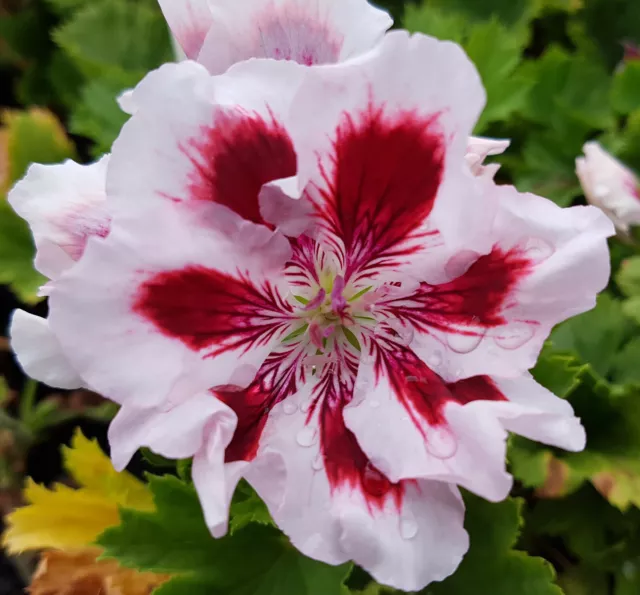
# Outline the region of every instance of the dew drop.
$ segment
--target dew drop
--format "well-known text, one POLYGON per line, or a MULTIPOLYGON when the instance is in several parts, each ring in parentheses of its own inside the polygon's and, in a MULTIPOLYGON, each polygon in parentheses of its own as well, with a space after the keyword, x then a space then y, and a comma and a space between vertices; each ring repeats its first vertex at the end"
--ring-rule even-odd
POLYGON ((467 331, 468 334, 460 333, 448 333, 446 337, 447 344, 455 353, 466 354, 472 352, 479 346, 483 338, 483 333, 476 331, 475 332, 467 331))
POLYGON ((545 240, 533 237, 524 242, 523 251, 527 258, 534 264, 540 264, 552 256, 555 250, 552 244, 545 240))
POLYGON ((400 533, 402 538, 406 540, 410 540, 416 537, 418 530, 418 525, 414 518, 410 517, 404 517, 400 519, 400 533))
POLYGON ((323 469, 324 467, 324 458, 322 454, 323 453, 319 453, 313 460, 312 463, 312 467, 315 471, 319 471, 323 469))
POLYGON ((380 471, 369 462, 368 462, 364 470, 362 477, 362 484, 365 491, 371 495, 377 497, 383 496, 387 492, 388 486, 388 481, 380 471))
POLYGON ((458 447, 457 440, 452 431, 447 427, 437 427, 428 432, 426 438, 426 448, 427 452, 436 458, 443 460, 449 459, 456 454, 458 447))
POLYGON ((302 413, 307 413, 310 409, 312 404, 311 400, 309 400, 302 403, 299 408, 302 413))
POLYGON ((535 329, 532 324, 523 322, 516 322, 498 329, 498 335, 494 337, 495 343, 501 348, 509 350, 514 350, 520 348, 535 336, 535 329))
POLYGON ((317 439, 317 433, 315 429, 310 427, 306 427, 299 431, 296 437, 296 440, 299 445, 303 447, 310 447, 314 445, 317 439))
POLYGON ((283 405, 283 410, 286 415, 293 415, 298 409, 297 405, 294 403, 290 401, 286 401, 283 405))
POLYGON ((442 364, 443 360, 443 358, 441 352, 437 350, 432 355, 431 354, 427 360, 428 365, 433 368, 437 368, 438 367, 442 364))

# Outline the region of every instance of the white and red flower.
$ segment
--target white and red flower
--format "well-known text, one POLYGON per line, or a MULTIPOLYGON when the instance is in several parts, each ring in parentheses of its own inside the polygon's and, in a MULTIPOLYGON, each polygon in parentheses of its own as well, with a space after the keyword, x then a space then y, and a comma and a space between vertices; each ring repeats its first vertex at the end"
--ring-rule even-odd
POLYGON ((214 74, 224 73, 233 64, 252 58, 269 58, 277 60, 289 60, 306 65, 330 64, 345 60, 368 50, 380 41, 393 22, 386 12, 374 7, 364 0, 246 0, 240 2, 231 0, 158 0, 171 29, 187 57, 203 64, 214 74))
POLYGON ((411 591, 452 574, 468 547, 458 484, 494 501, 506 497, 512 482, 504 467, 507 431, 575 451, 584 447, 584 432, 570 406, 537 384, 528 373, 553 325, 593 306, 609 275, 606 239, 613 231, 609 220, 591 206, 561 209, 544 199, 495 185, 480 162, 505 147, 468 139, 485 100, 479 77, 459 46, 396 31, 370 52, 340 65, 302 69, 290 61, 254 60, 238 64, 219 77, 193 62, 165 66, 148 76, 133 93, 136 111, 114 146, 107 173, 108 234, 93 234, 79 259, 50 285, 50 322, 56 344, 81 381, 123 405, 109 431, 113 459, 122 468, 142 444, 167 457, 194 457, 193 475, 212 534, 224 535, 230 499, 238 479, 245 477, 264 499, 277 523, 303 553, 334 565, 353 558, 381 582, 411 591))
POLYGON ((608 153, 597 142, 589 142, 583 147, 584 155, 576 160, 576 170, 586 197, 589 203, 602 209, 609 217, 620 231, 624 233, 628 232, 631 226, 640 225, 640 179, 632 170, 608 153))
MULTIPOLYGON (((9 194, 8 199, 14 210, 27 221, 31 229, 36 247, 35 268, 51 281, 41 288, 41 294, 46 295, 58 278, 78 261, 84 252, 88 239, 93 236, 107 237, 110 226, 110 216, 107 210, 105 185, 108 155, 95 163, 84 167, 70 160, 58 165, 31 165, 23 179, 16 184, 9 194)), ((15 310, 10 327, 11 344, 20 364, 29 375, 51 386, 62 388, 76 388, 82 385, 82 380, 63 355, 57 340, 50 329, 47 320, 21 310, 15 310)))

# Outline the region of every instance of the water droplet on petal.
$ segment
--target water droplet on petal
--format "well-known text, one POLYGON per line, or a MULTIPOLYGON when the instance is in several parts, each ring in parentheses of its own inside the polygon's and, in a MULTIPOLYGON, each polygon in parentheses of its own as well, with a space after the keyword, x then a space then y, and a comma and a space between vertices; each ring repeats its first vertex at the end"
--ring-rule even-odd
POLYGON ((458 447, 458 442, 452 431, 447 427, 436 427, 427 432, 426 441, 426 449, 428 453, 437 458, 443 460, 449 459, 456 454, 458 447))
POLYGON ((389 482, 381 472, 369 462, 368 462, 363 473, 362 480, 365 491, 371 495, 377 497, 383 496, 387 491, 389 482))
POLYGON ((319 471, 323 469, 324 467, 324 457, 322 453, 320 453, 313 459, 312 463, 312 467, 315 471, 319 471))
POLYGON ((369 405, 372 409, 376 409, 380 407, 380 402, 377 400, 371 400, 369 401, 369 405))
POLYGON ((427 362, 430 367, 435 368, 439 367, 442 364, 443 360, 442 353, 438 350, 428 357, 427 362))
POLYGON ((283 405, 283 410, 286 415, 293 415, 298 410, 298 406, 294 403, 290 401, 286 401, 283 405))
POLYGON ((314 445, 317 439, 317 433, 315 429, 310 427, 306 427, 299 431, 296 437, 296 440, 299 445, 303 447, 310 447, 314 445))
POLYGON ((483 332, 477 331, 465 331, 467 332, 448 333, 446 337, 446 341, 449 347, 456 353, 465 354, 472 352, 479 346, 484 336, 483 332))
POLYGON ((541 238, 530 238, 523 244, 523 251, 526 257, 534 264, 540 264, 552 256, 555 250, 551 243, 541 238))
POLYGON ((400 519, 400 533, 402 538, 406 540, 410 540, 416 537, 418 530, 418 525, 415 519, 409 516, 405 516, 400 519))
POLYGON ((312 404, 311 400, 309 400, 302 403, 299 408, 302 413, 307 413, 310 409, 312 404))
POLYGON ((494 338, 495 343, 504 349, 513 350, 520 348, 535 336, 535 327, 533 324, 524 322, 514 322, 498 329, 497 334, 494 338))

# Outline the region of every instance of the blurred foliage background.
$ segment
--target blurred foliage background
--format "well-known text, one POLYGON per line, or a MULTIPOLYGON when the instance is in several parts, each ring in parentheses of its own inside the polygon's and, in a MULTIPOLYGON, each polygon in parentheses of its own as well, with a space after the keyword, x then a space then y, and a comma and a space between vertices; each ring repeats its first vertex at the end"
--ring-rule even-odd
MULTIPOLYGON (((520 593, 559 595, 548 564, 558 573, 557 583, 567 595, 639 595, 640 586, 640 248, 632 241, 611 240, 613 279, 594 310, 557 327, 533 374, 553 392, 570 400, 587 428, 588 446, 584 453, 568 454, 517 438, 511 441, 509 463, 517 482, 513 495, 522 498, 493 506, 468 497, 472 552, 453 579, 426 589, 425 594, 513 595, 520 593), (532 565, 511 549, 517 538, 517 550, 544 558, 549 563, 532 565)), ((477 134, 512 139, 511 149, 497 159, 503 164, 497 180, 543 195, 563 206, 584 202, 574 166, 585 140, 596 139, 635 170, 640 169, 640 0, 391 0, 381 3, 393 13, 397 26, 461 43, 479 70, 488 93, 488 105, 477 127, 477 134)), ((10 311, 19 305, 35 313, 46 314, 46 304, 36 295, 43 278, 32 269, 33 247, 28 229, 3 200, 7 191, 32 162, 55 163, 69 157, 86 163, 106 153, 126 119, 114 100, 120 92, 136 84, 146 72, 174 58, 170 38, 155 0, 0 0, 0 245, 1 323, 6 327, 10 311)), ((71 438, 71 429, 80 419, 85 431, 104 440, 104 426, 114 410, 98 396, 84 391, 65 393, 24 381, 4 339, 0 344, 0 512, 6 512, 20 502, 20 488, 26 474, 46 483, 63 473, 57 450, 71 438)), ((3 559, 0 563, 0 594, 16 593, 29 570, 3 559)))

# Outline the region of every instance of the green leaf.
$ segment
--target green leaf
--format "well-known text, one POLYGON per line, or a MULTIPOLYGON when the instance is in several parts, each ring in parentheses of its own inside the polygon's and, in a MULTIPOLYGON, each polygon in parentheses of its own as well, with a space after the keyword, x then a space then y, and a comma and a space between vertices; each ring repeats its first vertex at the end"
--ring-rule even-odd
POLYGON ((566 595, 601 595, 609 591, 609 578, 605 572, 586 565, 579 565, 571 568, 565 572, 558 578, 558 582, 562 588, 566 595))
POLYGON ((172 476, 152 477, 148 481, 155 499, 156 511, 151 513, 129 510, 121 510, 121 525, 107 530, 98 538, 98 545, 104 548, 104 557, 116 559, 124 566, 146 571, 181 575, 172 579, 156 592, 162 595, 183 593, 208 595, 219 592, 231 595, 346 595, 345 580, 351 569, 350 565, 333 567, 306 558, 290 545, 284 536, 272 527, 253 523, 221 539, 213 539, 205 525, 197 496, 193 487, 172 476))
POLYGON ((489 20, 474 22, 462 12, 458 12, 448 5, 442 8, 436 4, 425 4, 418 7, 408 6, 405 22, 407 28, 412 31, 420 31, 444 40, 451 40, 462 45, 477 68, 487 92, 487 104, 476 127, 476 133, 481 132, 489 123, 505 119, 523 106, 533 81, 521 75, 516 71, 522 59, 522 53, 528 41, 528 34, 525 30, 505 27, 496 17, 489 20))
POLYGON ((578 558, 600 568, 617 568, 620 554, 624 555, 626 543, 634 529, 628 516, 612 506, 592 487, 587 485, 578 491, 562 499, 536 501, 526 516, 526 526, 528 531, 533 532, 538 536, 543 535, 562 538, 566 547, 578 558))
POLYGON ((629 324, 622 310, 620 301, 615 299, 608 294, 604 293, 598 297, 597 307, 592 310, 571 319, 557 327, 551 335, 551 339, 554 349, 561 351, 575 352, 583 361, 589 362, 595 371, 605 377, 609 374, 616 354, 628 337, 630 332, 629 324))
POLYGON ((620 351, 616 353, 613 359, 612 370, 612 377, 615 382, 622 383, 640 383, 640 337, 636 336, 627 343, 620 351))
POLYGON ((640 296, 635 296, 631 298, 622 302, 622 310, 626 316, 633 320, 640 325, 640 296))
POLYGON ((535 82, 523 111, 523 115, 528 119, 551 127, 561 142, 563 138, 574 142, 573 136, 583 134, 592 129, 605 129, 612 126, 615 122, 609 98, 611 80, 604 66, 591 58, 582 54, 571 54, 556 46, 551 46, 539 60, 528 62, 523 70, 526 75, 535 82))
POLYGON ((622 262, 615 279, 618 286, 625 295, 631 297, 636 296, 640 296, 640 255, 627 259, 622 262))
POLYGON ((51 112, 38 108, 33 108, 28 111, 8 111, 4 113, 7 148, 9 163, 9 176, 8 185, 13 184, 23 176, 31 162, 48 164, 61 162, 65 159, 75 157, 75 149, 61 124, 51 112))
POLYGON ((265 504, 250 486, 246 482, 242 481, 238 486, 231 506, 229 530, 232 535, 237 531, 245 527, 251 523, 256 523, 274 526, 274 523, 265 504))
POLYGON ((38 289, 46 282, 46 278, 33 269, 34 248, 30 231, 26 223, 16 215, 5 200, 0 200, 0 283, 10 285, 20 300, 26 303, 35 303, 40 299, 37 295, 38 289))
POLYGON ((543 132, 534 131, 529 134, 518 157, 514 152, 502 159, 513 176, 518 190, 522 192, 532 192, 550 199, 560 206, 568 206, 578 196, 583 193, 578 179, 575 173, 575 159, 582 149, 582 139, 580 135, 559 140, 556 130, 551 127, 543 132))
POLYGON ((540 558, 532 557, 524 552, 513 549, 519 534, 523 501, 516 499, 509 499, 498 504, 488 502, 478 497, 468 494, 465 496, 466 512, 465 524, 470 536, 470 548, 459 568, 452 576, 440 583, 431 585, 421 592, 425 595, 512 595, 525 592, 531 595, 562 595, 560 588, 554 584, 554 570, 548 562, 540 558))
POLYGON ((640 62, 634 61, 630 61, 615 74, 612 90, 612 103, 615 109, 623 114, 627 114, 637 109, 640 109, 640 62))
POLYGON ((82 91, 80 100, 75 106, 72 113, 69 127, 73 133, 84 136, 92 140, 95 144, 91 151, 95 158, 110 151, 112 145, 129 116, 120 109, 116 99, 119 95, 130 86, 130 76, 112 75, 112 76, 95 79, 86 85, 82 91))
POLYGON ((125 0, 101 0, 94 2, 89 2, 79 10, 59 29, 54 34, 55 41, 68 53, 87 76, 96 77, 115 72, 119 73, 126 72, 131 74, 131 85, 135 83, 150 70, 172 59, 172 52, 167 27, 160 11, 140 2, 129 2, 125 0))

